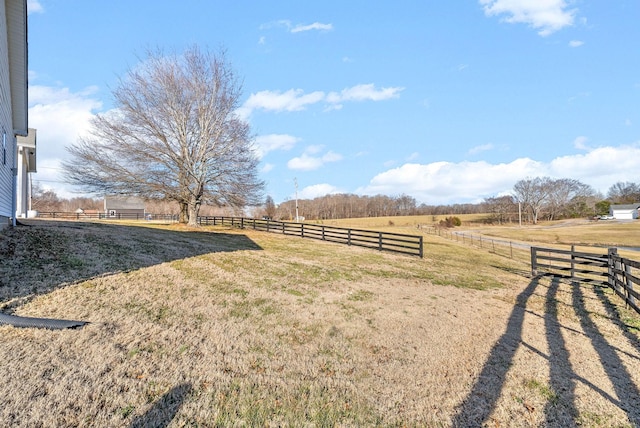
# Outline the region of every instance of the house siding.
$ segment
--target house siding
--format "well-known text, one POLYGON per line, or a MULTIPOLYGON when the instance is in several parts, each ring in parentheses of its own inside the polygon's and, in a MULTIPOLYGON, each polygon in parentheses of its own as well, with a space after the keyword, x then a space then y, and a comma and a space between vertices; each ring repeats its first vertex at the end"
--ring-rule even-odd
POLYGON ((0 0, 0 228, 8 224, 8 219, 15 216, 14 210, 14 203, 15 180, 14 173, 17 163, 17 148, 16 135, 27 135, 28 120, 27 73, 27 43, 26 0, 0 0))
POLYGON ((9 60, 7 19, 6 1, 0 0, 0 25, 2 25, 0 32, 0 227, 5 226, 8 218, 12 216, 11 212, 12 208, 13 192, 13 177, 12 170, 15 160, 15 138, 13 133, 12 112, 10 83, 9 60))
POLYGON ((638 219, 639 212, 638 211, 640 208, 640 203, 637 204, 615 205, 610 206, 610 213, 617 219, 625 219, 627 220, 638 219))

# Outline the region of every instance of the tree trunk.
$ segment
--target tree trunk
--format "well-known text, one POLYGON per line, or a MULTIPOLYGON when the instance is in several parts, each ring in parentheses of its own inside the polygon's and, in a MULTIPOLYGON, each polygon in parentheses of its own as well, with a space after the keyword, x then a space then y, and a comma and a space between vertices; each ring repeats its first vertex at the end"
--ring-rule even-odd
POLYGON ((198 227, 198 219, 199 211, 201 204, 200 198, 192 198, 188 205, 188 226, 198 227))
POLYGON ((188 204, 184 202, 180 202, 180 204, 179 223, 183 224, 187 224, 189 221, 189 209, 188 204))

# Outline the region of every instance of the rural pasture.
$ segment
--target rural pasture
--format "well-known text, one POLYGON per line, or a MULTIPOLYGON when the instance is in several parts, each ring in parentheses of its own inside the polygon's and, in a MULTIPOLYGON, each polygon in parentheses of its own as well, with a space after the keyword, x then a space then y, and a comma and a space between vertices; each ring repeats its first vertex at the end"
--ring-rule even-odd
POLYGON ((631 427, 640 425, 640 317, 624 309, 608 289, 530 276, 527 253, 509 258, 426 234, 424 259, 275 234, 219 227, 190 229, 175 225, 38 221, 0 233, 0 304, 3 312, 26 316, 84 320, 90 323, 78 330, 39 330, 0 326, 0 426, 144 427, 223 426, 462 426, 515 427, 544 426, 631 427))

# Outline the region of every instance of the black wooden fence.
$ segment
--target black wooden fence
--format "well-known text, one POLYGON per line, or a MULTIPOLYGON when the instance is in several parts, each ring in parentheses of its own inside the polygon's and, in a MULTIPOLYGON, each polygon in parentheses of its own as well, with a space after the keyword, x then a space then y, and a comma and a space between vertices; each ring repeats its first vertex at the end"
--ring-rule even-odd
POLYGON ((319 224, 287 222, 239 217, 224 217, 214 216, 212 217, 199 217, 199 223, 203 225, 223 225, 241 228, 250 228, 261 231, 272 232, 332 242, 375 249, 382 251, 387 251, 423 257, 423 236, 376 231, 328 226, 319 224))
POLYGON ((170 214, 133 213, 119 213, 109 214, 101 212, 95 213, 59 212, 38 212, 37 218, 61 219, 68 220, 147 220, 178 221, 178 216, 170 214))
POLYGON ((640 314, 640 308, 637 303, 636 299, 640 299, 640 294, 634 289, 640 287, 640 262, 619 256, 616 248, 609 248, 607 252, 598 253, 578 252, 573 245, 570 250, 565 250, 535 247, 531 247, 531 263, 532 275, 547 275, 585 282, 590 282, 608 286, 631 307, 640 314))

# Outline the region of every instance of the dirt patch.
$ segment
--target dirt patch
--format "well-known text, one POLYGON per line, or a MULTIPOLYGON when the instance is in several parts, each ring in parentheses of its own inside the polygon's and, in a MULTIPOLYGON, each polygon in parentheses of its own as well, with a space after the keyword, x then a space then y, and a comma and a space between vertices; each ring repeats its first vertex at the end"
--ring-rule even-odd
MULTIPOLYGON (((7 426, 336 426, 633 426, 640 423, 640 350, 634 318, 615 305, 607 290, 546 279, 531 279, 500 269, 478 271, 478 275, 491 275, 502 285, 480 290, 434 284, 434 265, 451 265, 451 257, 420 260, 366 250, 247 231, 160 231, 139 228, 101 229, 88 224, 96 246, 107 245, 117 231, 121 252, 129 251, 125 269, 90 267, 44 283, 42 290, 19 302, 6 291, 4 302, 15 301, 9 308, 21 315, 84 319, 91 323, 78 331, 54 331, 0 327, 0 424, 7 426)), ((17 243, 11 261, 2 260, 2 269, 20 265, 18 257, 33 257, 17 243)), ((456 248, 462 263, 475 257, 471 249, 456 248)), ((74 242, 87 229, 69 229, 74 242)), ((497 259, 490 262, 497 266, 505 263, 497 259)), ((26 280, 15 287, 30 287, 26 280)))

